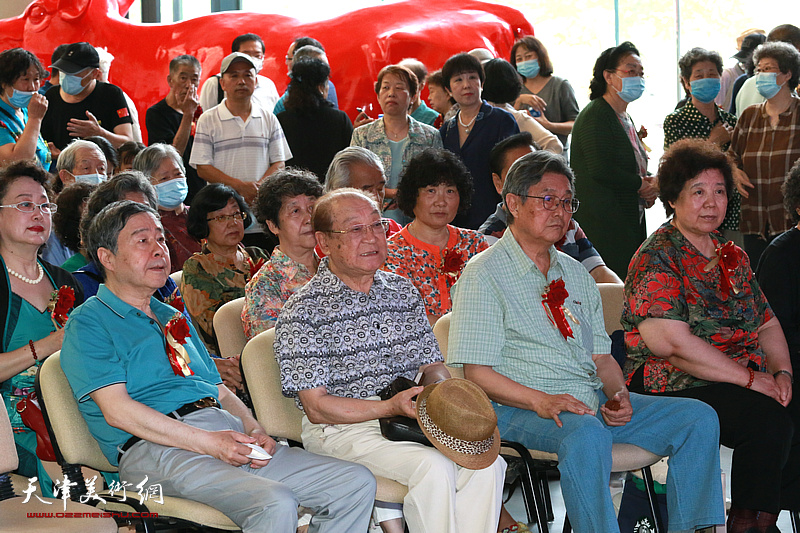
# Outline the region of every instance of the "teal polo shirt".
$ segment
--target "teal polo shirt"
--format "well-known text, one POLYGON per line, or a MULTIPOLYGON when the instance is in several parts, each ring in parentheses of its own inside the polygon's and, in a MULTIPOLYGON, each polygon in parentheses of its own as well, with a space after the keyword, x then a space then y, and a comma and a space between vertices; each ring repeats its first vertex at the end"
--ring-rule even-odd
POLYGON ((184 346, 191 359, 189 366, 195 373, 188 377, 174 374, 166 354, 166 339, 158 322, 165 325, 177 312, 174 308, 151 297, 150 306, 158 321, 153 320, 140 310, 121 300, 104 285, 100 285, 98 293, 73 311, 66 325, 61 354, 61 365, 68 379, 82 414, 103 452, 111 464, 117 465, 118 447, 131 438, 130 434, 107 424, 99 407, 90 397, 91 392, 113 384, 124 383, 131 398, 165 414, 175 410, 185 404, 207 397, 219 398, 217 385, 222 383, 221 377, 193 326, 184 346))
POLYGON ((448 364, 473 364, 491 366, 499 373, 525 386, 550 394, 570 394, 594 410, 599 406, 596 391, 603 387, 591 355, 610 353, 611 342, 605 330, 600 293, 592 277, 581 264, 550 246, 550 267, 546 277, 519 246, 511 231, 506 231, 501 239, 491 247, 470 260, 451 292, 453 304, 447 359, 448 364), (579 323, 567 318, 575 336, 566 339, 549 319, 542 303, 542 295, 550 283, 562 277, 569 295, 564 305, 576 318, 579 323))

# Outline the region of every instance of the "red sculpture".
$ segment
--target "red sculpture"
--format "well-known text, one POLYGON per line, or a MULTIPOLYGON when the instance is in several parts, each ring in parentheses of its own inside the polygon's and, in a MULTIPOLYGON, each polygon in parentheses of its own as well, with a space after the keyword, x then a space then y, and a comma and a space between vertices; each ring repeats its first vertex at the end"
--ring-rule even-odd
POLYGON ((35 53, 46 67, 50 64, 50 55, 58 44, 82 41, 105 47, 115 56, 110 75, 111 82, 123 88, 136 103, 142 121, 147 108, 167 94, 166 76, 170 59, 184 52, 196 56, 203 65, 202 81, 219 71, 221 61, 230 51, 230 45, 235 36, 250 31, 264 38, 266 48, 262 74, 272 79, 281 92, 288 82, 284 59, 287 48, 295 37, 306 35, 316 38, 325 45, 341 108, 353 118, 357 115, 356 107, 372 102, 378 110, 373 81, 382 67, 408 57, 416 57, 434 71, 452 54, 478 47, 488 48, 500 57, 507 57, 513 42, 520 36, 533 33, 533 28, 520 12, 512 8, 470 0, 413 0, 357 10, 329 20, 306 23, 285 16, 244 12, 218 13, 172 24, 135 24, 123 18, 133 0, 35 0, 20 17, 0 21, 0 50, 20 46, 35 53))

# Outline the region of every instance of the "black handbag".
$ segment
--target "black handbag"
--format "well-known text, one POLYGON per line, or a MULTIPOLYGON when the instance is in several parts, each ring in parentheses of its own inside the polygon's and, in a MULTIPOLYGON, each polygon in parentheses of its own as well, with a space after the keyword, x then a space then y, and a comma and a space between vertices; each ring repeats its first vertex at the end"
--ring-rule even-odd
MULTIPOLYGON (((417 419, 399 415, 391 417, 379 419, 382 435, 387 439, 391 441, 401 441, 414 442, 428 446, 433 446, 420 428, 417 419)), ((417 383, 407 378, 400 376, 378 393, 381 400, 389 400, 397 394, 412 387, 416 387, 417 383)))

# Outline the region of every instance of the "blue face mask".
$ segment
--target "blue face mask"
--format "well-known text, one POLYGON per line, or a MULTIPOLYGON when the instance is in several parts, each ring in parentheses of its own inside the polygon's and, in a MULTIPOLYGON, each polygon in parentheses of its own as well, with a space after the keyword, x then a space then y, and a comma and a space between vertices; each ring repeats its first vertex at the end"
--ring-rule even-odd
POLYGON ((691 92, 692 96, 702 103, 709 103, 717 97, 721 87, 721 83, 719 78, 704 78, 702 79, 694 80, 690 82, 691 92))
POLYGON ((64 92, 70 95, 79 95, 85 88, 82 84, 83 79, 87 76, 82 77, 59 71, 59 75, 60 85, 64 92))
POLYGON ((105 175, 97 173, 92 173, 94 174, 74 175, 76 183, 86 183, 92 185, 97 185, 101 183, 107 179, 105 175))
POLYGON ((622 83, 622 89, 618 91, 619 97, 624 101, 629 103, 634 101, 641 97, 645 88, 645 82, 643 77, 639 76, 633 77, 620 78, 622 83))
POLYGON ((16 108, 27 108, 28 105, 35 91, 33 92, 20 91, 14 88, 13 89, 13 94, 9 99, 9 103, 16 108))
POLYGON ((186 199, 188 192, 188 186, 186 178, 178 178, 167 181, 154 185, 157 195, 157 199, 159 206, 168 209, 175 209, 186 199))
POLYGON ((533 78, 538 75, 540 70, 540 66, 538 60, 535 59, 516 63, 516 68, 519 73, 526 78, 533 78))
POLYGON ((757 90, 761 96, 768 100, 775 96, 783 86, 777 84, 776 78, 778 74, 775 72, 764 72, 756 74, 756 81, 755 81, 757 90))

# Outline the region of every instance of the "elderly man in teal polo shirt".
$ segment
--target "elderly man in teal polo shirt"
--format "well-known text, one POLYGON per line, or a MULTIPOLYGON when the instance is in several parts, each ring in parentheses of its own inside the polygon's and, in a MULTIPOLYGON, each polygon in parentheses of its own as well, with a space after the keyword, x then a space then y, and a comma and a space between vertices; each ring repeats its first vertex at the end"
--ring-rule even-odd
POLYGON ((85 243, 93 261, 104 271, 105 282, 94 296, 73 312, 66 326, 61 362, 87 424, 110 463, 119 466, 121 480, 135 486, 144 480, 161 485, 163 494, 202 502, 223 512, 245 532, 269 532, 292 533, 296 531, 298 503, 314 511, 309 532, 346 533, 367 529, 376 489, 374 477, 364 467, 277 444, 270 438, 242 402, 222 384, 222 380, 197 334, 181 313, 151 296, 163 285, 170 271, 169 256, 157 212, 149 206, 125 200, 106 207, 92 220, 85 243))
POLYGON ((719 428, 715 413, 704 404, 692 400, 652 397, 628 393, 620 367, 610 355, 610 340, 605 332, 600 294, 592 277, 581 264, 555 249, 579 203, 574 197, 573 174, 562 157, 543 151, 522 156, 509 170, 503 190, 510 229, 488 250, 471 259, 453 290, 453 310, 449 341, 448 364, 463 364, 466 377, 483 387, 495 404, 501 436, 532 448, 558 454, 562 489, 567 513, 576 532, 619 532, 608 488, 612 443, 629 443, 670 458, 667 485, 669 531, 688 531, 724 523, 718 447, 719 428))

